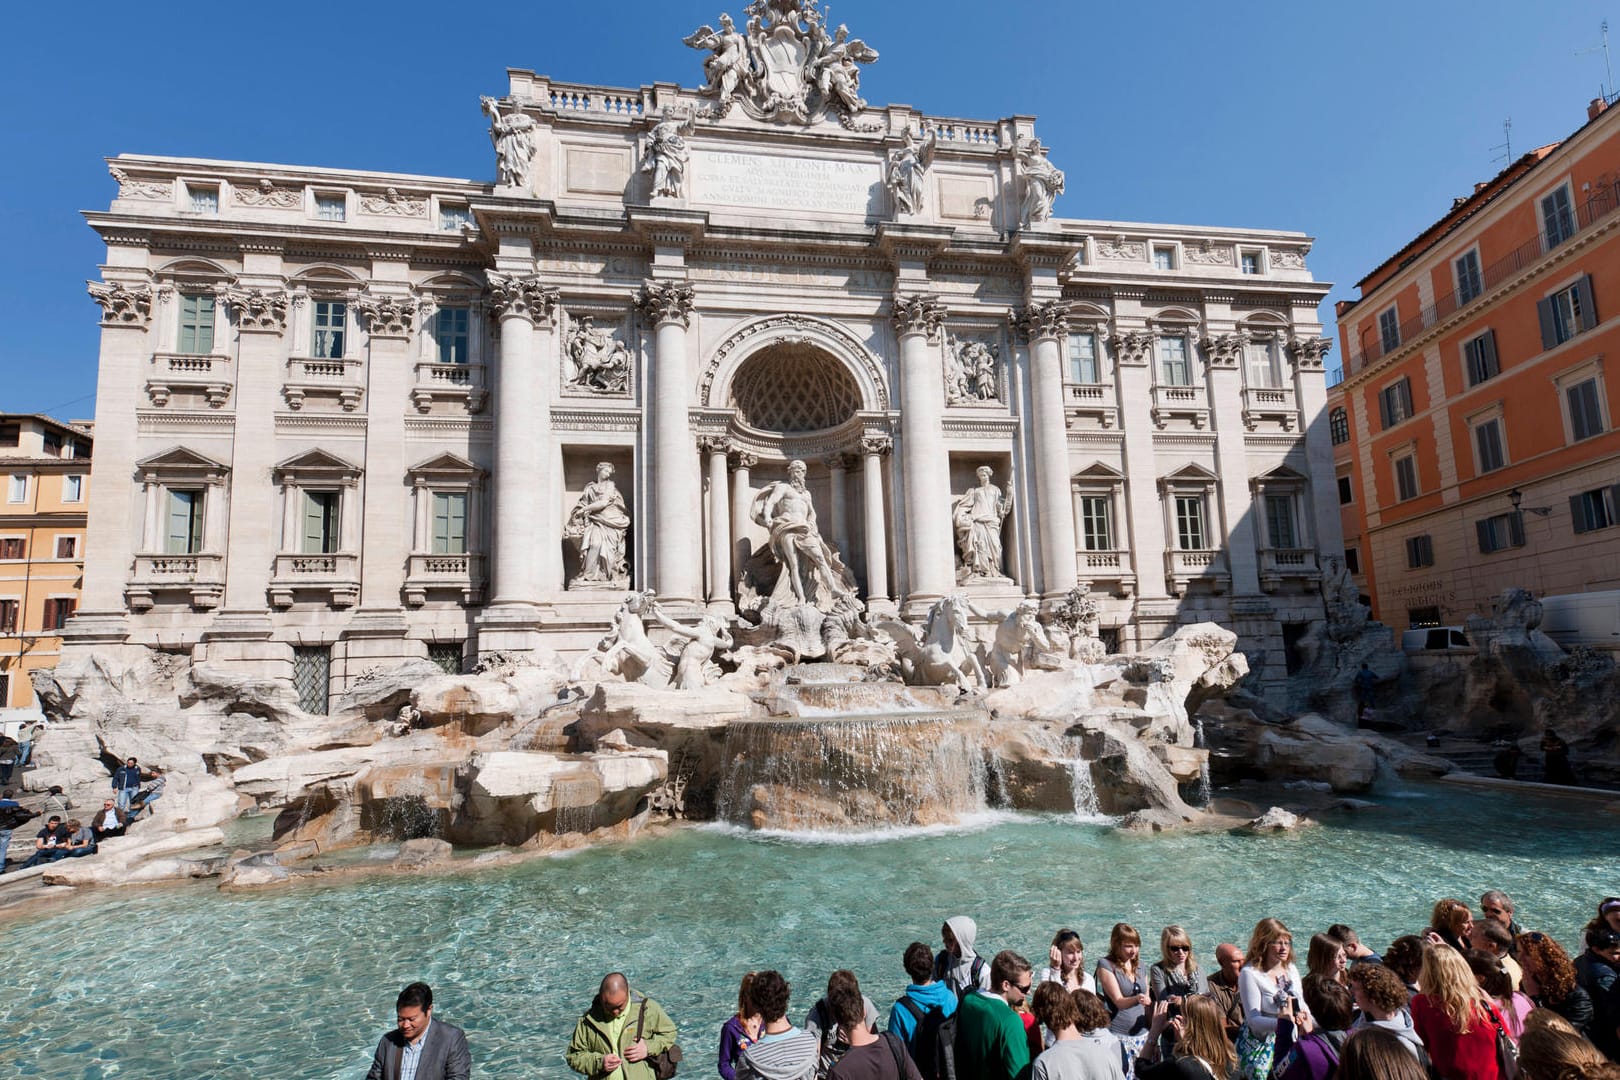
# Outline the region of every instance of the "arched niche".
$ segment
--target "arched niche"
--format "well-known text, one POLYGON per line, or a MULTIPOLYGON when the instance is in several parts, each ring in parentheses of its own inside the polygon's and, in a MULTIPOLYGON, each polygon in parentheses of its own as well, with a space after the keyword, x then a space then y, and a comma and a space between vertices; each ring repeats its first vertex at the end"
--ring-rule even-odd
MULTIPOLYGON (((881 363, 856 336, 836 323, 810 316, 794 314, 781 314, 754 319, 738 327, 718 346, 705 365, 700 384, 700 404, 704 407, 724 407, 734 402, 736 382, 753 357, 788 346, 798 347, 797 355, 821 357, 841 367, 843 376, 851 381, 859 393, 859 411, 888 411, 890 397, 881 363)), ((817 379, 829 389, 839 381, 819 365, 817 379)))

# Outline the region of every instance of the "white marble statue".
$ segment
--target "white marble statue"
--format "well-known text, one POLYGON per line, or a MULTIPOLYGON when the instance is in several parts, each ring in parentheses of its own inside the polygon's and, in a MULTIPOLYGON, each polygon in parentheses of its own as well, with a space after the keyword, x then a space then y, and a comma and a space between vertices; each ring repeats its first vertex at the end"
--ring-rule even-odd
POLYGON ((631 359, 628 347, 616 340, 610 330, 594 326, 590 316, 582 316, 576 322, 567 339, 566 350, 572 369, 567 378, 568 385, 599 394, 624 394, 628 387, 631 359))
POLYGON ((590 652, 581 657, 571 672, 571 682, 582 683, 614 678, 651 685, 667 685, 671 669, 664 655, 648 638, 643 617, 655 603, 654 592, 648 591, 628 595, 613 616, 609 631, 590 652))
POLYGON ((958 575, 960 581, 1003 577, 1002 564, 1003 555, 1002 534, 1003 522, 1013 506, 1012 484, 1004 491, 992 483, 993 471, 986 465, 975 470, 979 483, 957 499, 953 509, 953 518, 961 560, 958 575))
POLYGON ((911 215, 921 213, 924 205, 926 173, 931 166, 935 145, 935 137, 932 131, 919 143, 908 126, 902 146, 889 151, 885 173, 885 181, 897 213, 911 215))
POLYGON ((771 603, 786 606, 812 606, 824 611, 832 610, 839 596, 852 592, 846 579, 847 575, 836 553, 820 534, 815 509, 805 483, 807 469, 804 462, 796 460, 788 465, 788 480, 769 483, 755 498, 752 509, 753 521, 769 530, 769 548, 781 566, 781 573, 769 599, 771 603))
POLYGON ((819 91, 823 101, 834 104, 847 113, 857 113, 865 108, 866 102, 859 95, 860 74, 858 64, 874 62, 879 54, 860 39, 849 39, 847 26, 840 23, 832 40, 819 55, 810 62, 814 84, 819 91))
POLYGON ((1049 162, 1039 140, 1032 137, 1019 144, 1018 159, 1023 182, 1023 191, 1020 221, 1020 226, 1025 228, 1050 220, 1054 199, 1064 192, 1065 174, 1049 162))
POLYGON ((903 680, 910 684, 936 686, 953 685, 965 691, 976 683, 981 688, 987 687, 987 676, 969 637, 967 617, 972 607, 964 596, 953 594, 936 601, 927 614, 920 636, 904 623, 891 619, 881 621, 878 626, 893 639, 900 657, 903 680))
POLYGON ((653 173, 651 196, 679 198, 684 195, 684 178, 690 155, 685 138, 692 132, 693 120, 691 116, 679 117, 667 115, 651 129, 646 154, 639 171, 653 173))
POLYGON ((947 350, 946 395, 948 404, 997 401, 1000 397, 999 352, 994 344, 972 340, 963 341, 952 339, 947 350))
POLYGON ((688 47, 710 51, 711 55, 704 62, 704 71, 709 81, 702 92, 715 95, 718 103, 723 108, 728 105, 743 79, 752 68, 747 39, 737 30, 729 14, 721 14, 719 31, 706 24, 682 40, 688 47))
POLYGON ((570 589, 625 588, 629 579, 626 555, 626 537, 630 523, 625 501, 612 478, 616 469, 610 462, 597 464, 595 481, 587 485, 569 514, 563 535, 575 544, 579 556, 580 572, 569 584, 570 589))
POLYGON ((674 688, 683 690, 700 689, 719 678, 719 669, 713 662, 717 651, 732 648, 735 643, 722 618, 712 614, 704 615, 695 627, 683 627, 665 614, 657 603, 652 602, 649 613, 657 623, 676 636, 665 652, 674 654, 674 667, 671 684, 674 688), (680 642, 678 651, 673 647, 676 641, 680 642))
POLYGON ((503 116, 495 99, 485 96, 480 98, 483 111, 491 118, 490 136, 497 155, 497 186, 513 186, 527 190, 530 182, 535 144, 534 138, 535 121, 517 108, 503 116))
POLYGON ((834 36, 827 33, 825 12, 812 0, 753 0, 746 7, 746 31, 739 32, 729 14, 720 15, 720 29, 705 25, 682 40, 687 46, 711 53, 703 64, 707 81, 701 92, 716 99, 710 115, 723 116, 736 100, 755 117, 805 123, 822 110, 833 110, 846 125, 867 105, 860 95, 860 65, 875 62, 879 53, 839 25, 834 36))
POLYGON ((1038 601, 1026 599, 1010 611, 986 613, 968 605, 974 614, 995 622, 996 631, 988 653, 987 669, 993 685, 999 688, 1013 686, 1022 681, 1028 669, 1039 665, 1040 653, 1052 653, 1053 645, 1039 619, 1038 601))

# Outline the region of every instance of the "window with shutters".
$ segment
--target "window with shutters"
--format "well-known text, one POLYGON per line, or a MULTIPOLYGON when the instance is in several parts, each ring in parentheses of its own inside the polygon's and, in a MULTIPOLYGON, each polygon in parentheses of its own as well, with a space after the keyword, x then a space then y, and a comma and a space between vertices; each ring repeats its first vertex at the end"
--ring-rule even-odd
POLYGON ((345 355, 347 304, 340 301, 316 301, 314 305, 313 324, 312 357, 324 359, 339 359, 345 355))
POLYGON ((1174 499, 1178 549, 1186 551, 1200 551, 1208 549, 1208 536, 1205 517, 1205 500, 1203 495, 1178 495, 1174 499))
POLYGON ((42 434, 42 450, 45 455, 51 457, 61 457, 64 443, 60 433, 48 430, 42 434))
POLYGON ((1413 408, 1410 379, 1403 377, 1380 390, 1379 398, 1382 427, 1387 429, 1413 416, 1413 408))
POLYGON ((465 364, 469 362, 470 328, 470 308, 458 307, 441 307, 434 317, 434 333, 439 364, 465 364))
POLYGON ((1514 547, 1521 547, 1525 544, 1522 517, 1517 511, 1494 515, 1476 522, 1480 553, 1488 554, 1514 547))
POLYGON ((1245 347, 1246 369, 1246 385, 1255 388, 1275 388, 1282 385, 1279 341, 1273 338, 1260 341, 1251 341, 1245 347))
POLYGON ((164 549, 165 554, 196 554, 203 550, 203 537, 205 492, 201 490, 170 489, 167 493, 167 519, 164 549))
POLYGON ((181 294, 179 308, 179 329, 177 347, 178 352, 185 354, 209 354, 213 348, 215 323, 215 299, 212 295, 194 294, 181 294))
POLYGON ((1399 347, 1401 342, 1398 312, 1397 308, 1393 305, 1379 314, 1378 321, 1382 349, 1385 354, 1391 352, 1399 347))
POLYGON ((1574 532, 1579 534, 1613 526, 1620 520, 1620 484, 1586 491, 1570 497, 1570 505, 1574 532))
POLYGON ((1192 386, 1191 368, 1187 337, 1180 334, 1164 336, 1158 342, 1161 384, 1169 386, 1192 386))
POLYGON ((1103 552, 1115 550, 1112 522, 1112 497, 1108 495, 1086 495, 1081 497, 1082 542, 1085 550, 1103 552))
POLYGON ((77 503, 83 501, 83 485, 84 477, 80 475, 66 475, 63 479, 63 491, 62 500, 66 503, 77 503))
POLYGON ((1456 295, 1459 306, 1467 303, 1481 295, 1483 290, 1481 269, 1477 247, 1469 251, 1454 261, 1454 269, 1456 277, 1456 295))
POLYGON ((1331 410, 1329 415, 1331 440, 1334 445, 1341 445, 1350 442, 1350 431, 1347 412, 1344 407, 1336 407, 1331 410))
POLYGON ((22 560, 25 556, 26 546, 24 537, 0 537, 0 559, 7 560, 22 560))
POLYGON ((1157 246, 1153 247, 1153 261, 1155 269, 1165 271, 1174 270, 1176 266, 1175 250, 1173 246, 1157 246))
POLYGON ((1551 349, 1596 326, 1597 320, 1590 276, 1583 277, 1537 302, 1543 348, 1551 349))
POLYGON ((76 599, 69 597, 54 597, 46 599, 44 610, 44 630, 62 630, 76 609, 76 599))
POLYGON ((1575 216, 1569 187, 1564 185, 1540 199, 1542 223, 1546 249, 1550 250, 1573 236, 1576 230, 1575 216))
POLYGON ((467 529, 468 495, 463 492, 436 492, 433 496, 433 554, 463 554, 467 552, 467 529))
POLYGON ((12 474, 9 479, 8 490, 8 503, 26 503, 28 495, 28 485, 29 477, 25 474, 12 474))
POLYGON ((1473 427, 1473 438, 1476 456, 1476 465, 1478 473, 1486 473, 1502 468, 1506 463, 1505 450, 1501 418, 1494 416, 1475 423, 1473 427))
POLYGON ((0 633, 16 633, 18 625, 19 603, 18 599, 0 599, 0 633))
POLYGON ((18 447, 20 443, 21 425, 16 423, 5 423, 0 425, 0 447, 18 447))
POLYGON ((1477 385, 1499 374, 1499 363, 1496 350, 1494 330, 1488 330, 1465 341, 1462 345, 1462 351, 1467 382, 1470 387, 1477 385))
POLYGON ((1267 535, 1273 548, 1282 549, 1291 549, 1299 547, 1296 526, 1294 500, 1291 495, 1266 495, 1265 500, 1267 535))
POLYGON ((304 554, 329 554, 339 551, 340 533, 341 492, 337 491, 307 491, 303 491, 303 524, 301 550, 304 554))
POLYGON ((1419 569, 1433 566, 1434 562, 1432 539, 1429 534, 1422 534, 1406 538, 1405 544, 1407 557, 1407 564, 1409 569, 1419 569))
POLYGON ((473 221, 470 207, 464 204, 441 203, 439 209, 439 228, 443 231, 458 231, 465 225, 471 225, 473 221))
POLYGON ((336 222, 346 221, 346 197, 342 194, 333 193, 325 194, 317 193, 314 197, 314 215, 317 220, 336 222))
POLYGON ((70 536, 57 536, 56 541, 56 558, 60 560, 70 560, 76 558, 78 547, 78 537, 70 536))
POLYGON ((219 189, 218 185, 186 184, 190 212, 199 214, 216 215, 219 210, 219 189))
POLYGON ((1353 485, 1350 476, 1341 476, 1336 479, 1339 501, 1342 506, 1353 502, 1353 485))
POLYGON ((1393 459, 1392 465, 1398 500, 1405 501, 1416 497, 1420 493, 1416 458, 1414 454, 1406 454, 1393 459))
POLYGON ((1097 337, 1096 333, 1070 333, 1068 341, 1069 347, 1070 381, 1076 384, 1095 384, 1101 382, 1101 374, 1097 346, 1097 337))
POLYGON ((1262 253, 1258 251, 1245 250, 1240 252, 1240 272, 1246 275, 1260 275, 1263 270, 1262 253))
POLYGON ((1593 376, 1565 388, 1564 393, 1569 417, 1570 429, 1573 441, 1579 441, 1602 434, 1605 430, 1599 381, 1593 376))

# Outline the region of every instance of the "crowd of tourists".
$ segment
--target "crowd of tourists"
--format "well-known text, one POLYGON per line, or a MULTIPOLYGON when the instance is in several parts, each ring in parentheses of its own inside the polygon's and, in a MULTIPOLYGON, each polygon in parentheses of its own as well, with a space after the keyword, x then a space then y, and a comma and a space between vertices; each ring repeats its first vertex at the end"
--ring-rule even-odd
POLYGON ((122 836, 137 818, 155 813, 155 803, 161 798, 167 779, 159 766, 142 767, 133 756, 111 774, 112 796, 104 800, 100 810, 81 816, 73 813, 74 807, 61 786, 51 786, 36 810, 23 805, 12 788, 0 790, 0 874, 66 859, 96 855, 100 843, 111 836, 122 836), (25 858, 14 867, 7 860, 15 831, 38 819, 44 819, 25 858))
MULTIPOLYGON (((908 984, 884 1016, 850 970, 833 971, 822 994, 795 1025, 792 987, 776 969, 750 972, 741 979, 735 1013, 720 1028, 715 1066, 722 1080, 1620 1080, 1620 896, 1602 899, 1574 955, 1549 935, 1520 927, 1511 898, 1495 890, 1482 894, 1478 919, 1468 904, 1452 898, 1434 904, 1428 926, 1373 952, 1348 925, 1335 924, 1310 937, 1301 972, 1292 931, 1275 917, 1257 922, 1245 947, 1219 943, 1207 971, 1188 932, 1173 924, 1158 933, 1157 960, 1148 961, 1141 932, 1123 922, 1112 926, 1103 956, 1088 970, 1084 942, 1074 929, 1058 929, 1039 969, 1012 949, 985 955, 972 917, 945 919, 940 948, 913 941, 899 957, 908 984)), ((576 1024, 566 1055, 568 1067, 590 1080, 657 1080, 708 1073, 708 1066, 683 1062, 676 1026, 663 1007, 612 972, 576 1024)), ((462 1080, 471 1074, 471 1054, 461 1029, 431 1020, 432 990, 415 982, 397 1000, 398 1026, 379 1042, 368 1080, 462 1080)))

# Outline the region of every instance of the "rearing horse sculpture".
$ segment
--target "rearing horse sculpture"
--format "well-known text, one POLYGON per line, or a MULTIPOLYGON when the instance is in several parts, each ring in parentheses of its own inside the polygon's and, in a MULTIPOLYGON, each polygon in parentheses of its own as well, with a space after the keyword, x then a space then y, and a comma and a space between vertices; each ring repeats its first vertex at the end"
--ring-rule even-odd
POLYGON ((884 620, 879 626, 895 640, 900 657, 903 677, 911 685, 955 685, 965 690, 976 682, 979 687, 988 687, 988 681, 972 640, 967 634, 969 605, 965 597, 954 594, 940 598, 930 609, 924 623, 920 641, 913 629, 895 620, 884 620))

